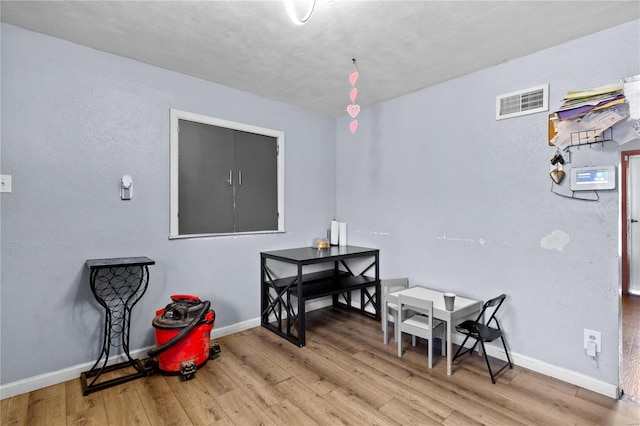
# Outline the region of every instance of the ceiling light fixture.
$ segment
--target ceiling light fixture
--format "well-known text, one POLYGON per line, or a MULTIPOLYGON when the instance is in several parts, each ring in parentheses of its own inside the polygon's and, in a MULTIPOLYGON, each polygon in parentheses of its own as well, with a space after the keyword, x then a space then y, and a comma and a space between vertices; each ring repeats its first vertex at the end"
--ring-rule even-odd
POLYGON ((294 5, 294 0, 284 0, 285 8, 289 17, 294 24, 298 25, 302 25, 306 23, 310 18, 314 10, 315 5, 317 0, 311 0, 311 4, 306 13, 302 18, 298 18, 294 5))

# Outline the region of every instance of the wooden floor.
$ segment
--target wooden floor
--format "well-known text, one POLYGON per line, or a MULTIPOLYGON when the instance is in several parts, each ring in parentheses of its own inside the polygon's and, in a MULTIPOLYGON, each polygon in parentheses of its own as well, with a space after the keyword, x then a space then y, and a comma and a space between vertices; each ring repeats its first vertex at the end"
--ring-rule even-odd
POLYGON ((406 338, 406 352, 398 359, 395 344, 383 345, 379 323, 359 315, 329 308, 307 313, 307 346, 299 348, 261 327, 220 338, 221 354, 198 371, 194 379, 184 382, 178 377, 157 374, 82 397, 79 379, 3 400, 1 407, 1 425, 241 425, 521 425, 624 425, 640 423, 640 406, 631 402, 615 400, 518 367, 504 372, 493 386, 481 358, 472 355, 455 364, 453 376, 446 376, 446 360, 438 355, 439 340, 435 345, 433 370, 426 367, 426 344, 423 340, 413 349, 406 338))
POLYGON ((623 295, 622 300, 622 349, 623 353, 621 369, 621 386, 626 397, 636 401, 640 401, 640 296, 633 296, 623 295))

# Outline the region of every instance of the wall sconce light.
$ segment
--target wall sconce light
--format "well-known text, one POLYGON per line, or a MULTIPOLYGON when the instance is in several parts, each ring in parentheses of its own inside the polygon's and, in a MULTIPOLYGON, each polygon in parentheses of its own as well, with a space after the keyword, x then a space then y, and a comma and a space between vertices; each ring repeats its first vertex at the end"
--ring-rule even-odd
POLYGON ((131 200, 133 195, 132 178, 130 175, 125 175, 121 177, 120 194, 122 200, 131 200))

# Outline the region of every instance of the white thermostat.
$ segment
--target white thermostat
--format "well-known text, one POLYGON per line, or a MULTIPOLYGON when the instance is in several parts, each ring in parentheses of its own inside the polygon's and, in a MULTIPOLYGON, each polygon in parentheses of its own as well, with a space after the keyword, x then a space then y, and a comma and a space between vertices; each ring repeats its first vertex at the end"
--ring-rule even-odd
POLYGON ((613 166, 600 166, 571 168, 571 190, 575 191, 588 190, 608 190, 615 189, 616 173, 616 167, 612 165, 613 166))

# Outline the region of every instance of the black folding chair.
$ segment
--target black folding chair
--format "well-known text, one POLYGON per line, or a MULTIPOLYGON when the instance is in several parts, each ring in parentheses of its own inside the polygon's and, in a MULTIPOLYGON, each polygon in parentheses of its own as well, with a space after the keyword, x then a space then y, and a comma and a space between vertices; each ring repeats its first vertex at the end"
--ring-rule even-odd
POLYGON ((480 343, 490 376, 493 384, 495 384, 495 377, 507 367, 513 368, 500 325, 495 315, 506 298, 505 293, 486 302, 476 320, 468 320, 456 326, 456 330, 461 333, 466 335, 465 339, 459 347, 452 361, 467 353, 471 354, 479 343, 480 343), (494 374, 491 368, 484 344, 486 342, 491 342, 499 338, 502 342, 508 363, 502 367, 494 374), (482 321, 486 310, 493 308, 490 318, 484 324, 482 321), (476 340, 473 346, 463 351, 462 352, 469 337, 476 340), (496 328, 491 327, 491 322, 495 323, 496 328))

